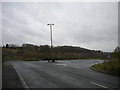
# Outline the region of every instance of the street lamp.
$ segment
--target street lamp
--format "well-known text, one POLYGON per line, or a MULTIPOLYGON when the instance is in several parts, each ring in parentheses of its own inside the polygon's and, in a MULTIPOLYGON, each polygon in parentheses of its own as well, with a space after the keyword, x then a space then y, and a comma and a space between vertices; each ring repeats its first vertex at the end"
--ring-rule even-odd
MULTIPOLYGON (((51 56, 53 56, 52 53, 52 49, 53 45, 52 44, 53 44, 52 39, 52 25, 55 25, 53 24, 48 24, 46 25, 50 26, 50 31, 51 37, 51 56)), ((56 61, 52 59, 52 62, 54 62, 56 61)), ((49 59, 48 62, 50 62, 49 59)))

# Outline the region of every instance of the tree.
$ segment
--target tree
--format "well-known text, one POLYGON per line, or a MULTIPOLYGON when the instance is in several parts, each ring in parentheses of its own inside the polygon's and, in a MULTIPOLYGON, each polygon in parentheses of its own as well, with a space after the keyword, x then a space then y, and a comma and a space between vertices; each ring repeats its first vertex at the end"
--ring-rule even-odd
POLYGON ((119 46, 115 48, 114 52, 120 52, 120 47, 119 46))
POLYGON ((113 57, 116 58, 120 59, 120 47, 116 47, 113 53, 113 57))
POLYGON ((9 44, 6 44, 6 48, 9 48, 9 44))

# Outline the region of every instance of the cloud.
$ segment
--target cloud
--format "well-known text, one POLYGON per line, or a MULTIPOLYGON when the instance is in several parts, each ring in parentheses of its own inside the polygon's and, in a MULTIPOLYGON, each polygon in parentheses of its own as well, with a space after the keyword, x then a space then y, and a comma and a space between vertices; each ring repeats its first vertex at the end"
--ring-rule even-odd
POLYGON ((87 3, 82 2, 76 3, 77 2, 72 3, 64 2, 35 2, 16 2, 18 3, 12 2, 4 2, 2 7, 3 9, 2 16, 2 22, 3 26, 2 30, 3 40, 3 45, 7 43, 11 43, 20 44, 26 43, 26 42, 35 44, 40 45, 46 44, 50 45, 50 31, 48 26, 46 25, 49 23, 54 23, 53 30, 53 44, 56 45, 72 45, 86 47, 92 49, 99 49, 105 51, 113 51, 114 49, 117 45, 117 41, 118 35, 117 36, 118 18, 118 12, 117 2, 109 2, 111 3, 105 2, 101 2, 103 3, 97 2, 98 3, 92 2, 85 2, 87 3))
POLYGON ((0 46, 2 46, 2 3, 0 1, 0 46))

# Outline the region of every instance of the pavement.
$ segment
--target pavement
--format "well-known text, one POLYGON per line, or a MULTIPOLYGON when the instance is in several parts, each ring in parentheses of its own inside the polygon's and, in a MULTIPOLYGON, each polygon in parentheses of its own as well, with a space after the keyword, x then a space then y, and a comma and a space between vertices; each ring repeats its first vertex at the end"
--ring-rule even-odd
POLYGON ((14 61, 8 62, 12 64, 21 80, 24 86, 24 88, 102 88, 114 90, 114 89, 119 87, 118 79, 120 79, 116 76, 115 76, 95 71, 90 69, 90 65, 91 66, 98 63, 102 63, 104 61, 98 60, 89 60, 86 59, 82 60, 58 60, 57 63, 49 63, 46 61, 14 61))

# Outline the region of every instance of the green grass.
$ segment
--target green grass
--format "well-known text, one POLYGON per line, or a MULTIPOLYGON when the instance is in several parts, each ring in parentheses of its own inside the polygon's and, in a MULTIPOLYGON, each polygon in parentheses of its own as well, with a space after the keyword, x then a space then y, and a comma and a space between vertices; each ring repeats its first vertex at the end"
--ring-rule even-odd
POLYGON ((114 58, 115 59, 111 59, 110 62, 106 62, 94 65, 92 67, 98 70, 108 73, 115 75, 120 76, 120 65, 119 60, 114 58))

